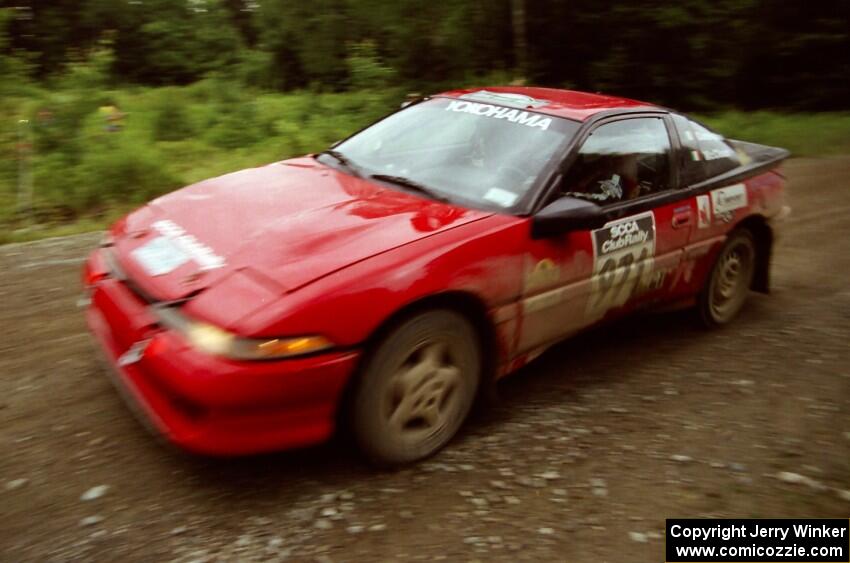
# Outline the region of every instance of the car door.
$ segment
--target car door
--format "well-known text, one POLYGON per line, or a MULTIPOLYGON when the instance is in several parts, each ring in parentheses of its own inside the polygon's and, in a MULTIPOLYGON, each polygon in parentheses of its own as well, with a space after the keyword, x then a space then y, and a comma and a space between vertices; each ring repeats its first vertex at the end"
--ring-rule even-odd
POLYGON ((620 116, 600 121, 582 143, 572 164, 563 177, 556 197, 573 197, 595 202, 602 207, 609 220, 599 229, 575 231, 539 240, 528 240, 523 305, 523 322, 518 348, 520 352, 529 351, 565 337, 589 325, 624 312, 635 306, 661 298, 681 261, 681 254, 695 218, 691 205, 668 201, 675 181, 668 119, 664 113, 620 116))

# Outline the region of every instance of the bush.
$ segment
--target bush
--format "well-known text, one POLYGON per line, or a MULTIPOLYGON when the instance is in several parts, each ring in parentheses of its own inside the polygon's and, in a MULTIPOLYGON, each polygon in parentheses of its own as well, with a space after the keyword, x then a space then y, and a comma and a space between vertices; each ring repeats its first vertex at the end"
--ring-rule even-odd
POLYGON ((93 150, 87 151, 77 170, 76 186, 73 187, 74 201, 79 210, 120 202, 142 203, 156 196, 179 187, 182 182, 164 163, 165 159, 153 148, 136 145, 123 139, 106 138, 93 150))
POLYGON ((0 96, 16 95, 25 94, 30 87, 29 78, 32 68, 27 62, 26 58, 11 48, 9 38, 8 27, 14 16, 13 10, 3 7, 0 11, 0 96))
MULTIPOLYGON (((133 206, 188 183, 276 160, 320 150, 397 108, 408 91, 390 87, 342 93, 294 92, 286 94, 246 90, 230 78, 218 75, 186 87, 109 90, 90 87, 99 81, 76 74, 74 88, 38 89, 29 96, 3 98, 6 120, 0 120, 0 240, 30 220, 17 212, 17 120, 29 119, 33 145, 32 168, 35 220, 56 224, 96 224, 107 214, 133 206), (110 103, 128 114, 119 132, 105 132, 105 119, 99 108, 110 103)), ((797 155, 820 155, 850 152, 850 113, 796 114, 765 112, 746 113, 730 111, 707 116, 705 121, 730 137, 787 147, 797 155)), ((366 47, 364 56, 359 50, 351 61, 373 87, 380 74, 368 75, 377 59, 366 47)))
POLYGON ((176 141, 190 138, 195 134, 194 127, 190 118, 186 103, 183 98, 170 88, 168 88, 158 96, 153 109, 154 115, 152 125, 154 139, 162 141, 176 141))
POLYGON ((67 65, 64 73, 58 81, 63 89, 72 91, 101 90, 108 87, 111 77, 110 73, 115 57, 110 41, 100 41, 91 51, 70 61, 67 65))
POLYGON ((63 209, 78 213, 85 210, 87 205, 81 196, 81 185, 78 164, 65 153, 55 152, 38 157, 34 164, 33 174, 34 192, 34 198, 39 208, 48 208, 63 209))
POLYGON ((264 51, 248 49, 244 49, 239 52, 239 59, 235 68, 235 74, 238 81, 243 84, 261 88, 270 88, 274 86, 274 81, 271 74, 272 62, 272 58, 271 54, 264 51))
POLYGON ((355 89, 376 89, 386 87, 395 77, 396 73, 392 68, 382 62, 378 55, 376 43, 370 39, 361 42, 350 44, 347 62, 351 85, 355 89))
POLYGON ((68 220, 102 210, 115 204, 141 203, 180 186, 182 182, 168 167, 163 165, 163 158, 155 149, 143 147, 118 139, 105 139, 94 144, 97 148, 85 152, 80 162, 75 162, 62 153, 54 153, 43 156, 37 160, 33 172, 35 205, 40 216, 44 218, 68 220))
POLYGON ((270 124, 263 124, 259 118, 256 106, 253 102, 241 101, 231 105, 220 104, 214 116, 213 123, 205 135, 206 140, 215 146, 222 148, 231 149, 250 146, 257 142, 269 133, 270 124))

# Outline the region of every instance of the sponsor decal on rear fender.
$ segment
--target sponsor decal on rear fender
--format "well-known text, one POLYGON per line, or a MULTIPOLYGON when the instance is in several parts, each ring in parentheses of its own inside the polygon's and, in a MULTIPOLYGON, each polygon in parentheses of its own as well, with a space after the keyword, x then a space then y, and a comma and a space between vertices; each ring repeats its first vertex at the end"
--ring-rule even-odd
POLYGON ((714 190, 711 192, 711 196, 713 211, 715 215, 722 215, 747 206, 748 202, 747 192, 745 184, 740 183, 734 185, 714 190))

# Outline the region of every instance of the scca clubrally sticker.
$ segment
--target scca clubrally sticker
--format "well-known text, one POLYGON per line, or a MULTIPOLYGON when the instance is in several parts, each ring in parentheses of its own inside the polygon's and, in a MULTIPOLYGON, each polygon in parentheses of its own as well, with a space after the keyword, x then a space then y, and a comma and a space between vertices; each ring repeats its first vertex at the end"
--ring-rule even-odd
POLYGON ((588 315, 600 316, 610 309, 625 304, 637 288, 648 283, 652 273, 655 250, 655 220, 652 212, 641 214, 612 222, 599 229, 592 231, 594 258, 592 282, 592 291, 588 306, 588 315))

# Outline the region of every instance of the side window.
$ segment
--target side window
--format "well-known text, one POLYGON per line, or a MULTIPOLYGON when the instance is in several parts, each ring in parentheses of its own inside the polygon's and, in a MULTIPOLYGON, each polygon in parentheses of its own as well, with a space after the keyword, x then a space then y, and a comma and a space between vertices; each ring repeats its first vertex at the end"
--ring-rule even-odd
POLYGON ((582 146, 562 185, 562 194, 595 201, 602 205, 628 200, 669 189, 669 156, 671 147, 666 127, 662 118, 632 118, 605 124, 594 130, 582 146))
POLYGON ((680 175, 680 180, 683 186, 694 184, 728 171, 739 166, 740 161, 736 152, 722 136, 680 115, 673 114, 673 118, 680 140, 682 150, 678 156, 680 175))

